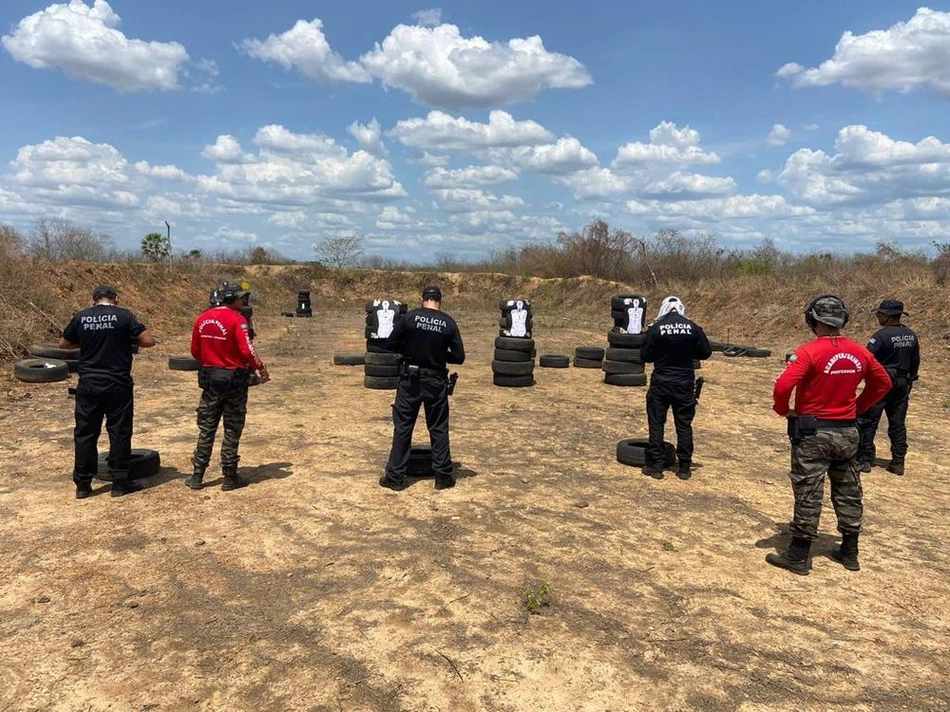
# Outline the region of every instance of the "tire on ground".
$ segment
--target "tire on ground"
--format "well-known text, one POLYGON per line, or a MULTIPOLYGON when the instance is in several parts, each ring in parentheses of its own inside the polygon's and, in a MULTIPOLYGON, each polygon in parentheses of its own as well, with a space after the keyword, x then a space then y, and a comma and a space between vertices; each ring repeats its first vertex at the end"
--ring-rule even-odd
POLYGON ((520 362, 530 361, 532 359, 530 352, 517 350, 503 349, 495 349, 493 353, 493 359, 497 361, 520 362))
POLYGON ((333 357, 333 365, 362 365, 367 362, 364 354, 356 354, 352 355, 346 354, 335 354, 333 357))
MULTIPOLYGON (((616 449, 616 455, 618 462, 631 466, 638 467, 642 467, 646 465, 646 449, 649 443, 648 439, 626 439, 618 442, 616 449)), ((676 464, 676 455, 675 448, 670 442, 664 442, 664 466, 670 467, 676 464)))
POLYGON ((393 352, 389 352, 377 353, 371 352, 364 355, 366 365, 367 364, 377 365, 396 366, 401 362, 402 358, 401 354, 393 352))
POLYGON ((638 348, 643 345, 645 338, 645 334, 630 334, 612 330, 607 333, 608 342, 611 346, 625 348, 638 348))
POLYGON ((541 354, 539 358, 539 366, 546 368, 568 368, 570 365, 570 360, 569 356, 561 354, 541 354))
POLYGON ((513 350, 529 352, 535 347, 533 338, 525 338, 500 336, 495 338, 494 345, 495 349, 513 350))
POLYGON ((622 386, 645 386, 647 383, 647 378, 645 374, 641 373, 606 373, 604 377, 604 382, 609 385, 622 386))
POLYGON ((636 348, 630 348, 610 347, 606 349, 605 356, 607 360, 628 362, 633 363, 642 363, 640 350, 636 348))
POLYGON ((384 377, 394 378, 399 376, 399 365, 383 365, 367 363, 364 367, 365 376, 384 377))
POLYGON ((644 373, 644 368, 643 364, 622 361, 604 360, 602 363, 602 370, 607 374, 640 374, 644 373))
POLYGON ((605 353, 605 349, 601 347, 589 346, 579 346, 575 348, 574 354, 576 358, 599 361, 603 360, 605 353))
POLYGON ((752 347, 745 347, 745 354, 747 357, 758 358, 765 358, 771 356, 771 351, 768 349, 764 349, 752 347))
POLYGON ((198 371, 200 368, 200 362, 190 356, 171 356, 168 360, 168 367, 170 370, 183 371, 198 371))
POLYGON ((602 361, 600 360, 590 359, 575 357, 573 361, 573 366, 577 368, 600 369, 602 368, 602 361))
POLYGON ((533 386, 535 382, 533 376, 534 375, 518 376, 498 374, 493 374, 493 384, 502 387, 526 387, 533 386))
POLYGON ((497 374, 515 376, 530 376, 534 370, 534 361, 521 362, 492 361, 492 368, 493 374, 497 374))
POLYGON ((62 381, 68 379, 69 369, 65 361, 46 358, 23 359, 14 365, 14 375, 19 380, 32 383, 45 383, 62 381))
POLYGON ((364 386, 367 388, 379 390, 394 390, 398 387, 399 377, 388 377, 364 375, 364 386))
MULTIPOLYGON (((132 448, 131 453, 129 479, 139 479, 155 475, 161 468, 160 454, 156 450, 132 448)), ((105 481, 113 481, 108 469, 108 463, 109 457, 107 451, 99 454, 97 479, 105 481)))
POLYGON ((48 343, 32 344, 29 349, 29 354, 34 357, 59 360, 75 360, 80 357, 80 348, 59 348, 56 344, 48 343))

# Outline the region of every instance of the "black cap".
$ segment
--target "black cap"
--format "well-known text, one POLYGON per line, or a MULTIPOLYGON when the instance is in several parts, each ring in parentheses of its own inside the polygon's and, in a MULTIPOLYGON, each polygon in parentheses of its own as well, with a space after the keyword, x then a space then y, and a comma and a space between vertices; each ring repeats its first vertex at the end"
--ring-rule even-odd
POLYGON ((436 286, 426 286, 422 292, 422 301, 435 301, 441 303, 442 301, 442 292, 440 288, 436 286))
POLYGON ((883 300, 875 312, 881 314, 888 316, 895 316, 908 315, 904 310, 904 303, 898 300, 883 300))
POLYGON ((115 300, 117 299, 117 292, 114 287, 107 285, 100 285, 94 289, 92 296, 94 302, 104 299, 115 300))

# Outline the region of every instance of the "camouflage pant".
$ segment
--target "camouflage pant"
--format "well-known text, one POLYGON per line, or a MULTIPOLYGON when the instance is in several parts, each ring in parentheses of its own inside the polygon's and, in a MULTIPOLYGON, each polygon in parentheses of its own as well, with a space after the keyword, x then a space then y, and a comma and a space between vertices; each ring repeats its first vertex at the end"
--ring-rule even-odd
POLYGON ((855 461, 859 438, 857 427, 819 429, 815 434, 804 436, 792 445, 790 476, 795 499, 794 518, 791 528, 791 535, 810 539, 816 539, 822 505, 824 483, 826 472, 831 486, 831 498, 838 520, 838 530, 843 533, 856 533, 860 532, 863 510, 862 499, 863 495, 860 477, 855 461))
POLYGON ((223 415, 224 431, 221 447, 221 463, 224 470, 236 468, 239 460, 238 450, 240 439, 245 423, 248 395, 248 388, 246 384, 240 384, 222 392, 207 388, 203 389, 197 412, 197 422, 199 433, 197 444, 192 460, 195 470, 203 472, 209 465, 218 425, 223 415))

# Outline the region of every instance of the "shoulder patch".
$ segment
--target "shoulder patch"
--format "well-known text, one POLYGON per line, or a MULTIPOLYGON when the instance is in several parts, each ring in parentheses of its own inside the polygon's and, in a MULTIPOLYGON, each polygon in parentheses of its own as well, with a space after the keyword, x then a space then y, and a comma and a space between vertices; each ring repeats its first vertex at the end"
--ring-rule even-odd
POLYGON ((241 329, 247 331, 249 328, 247 324, 246 323, 242 323, 241 325, 241 329))
POLYGON ((798 356, 794 353, 790 355, 788 359, 789 362, 793 362, 798 360, 798 356))
POLYGON ((873 337, 872 336, 869 340, 869 344, 873 344, 876 343, 876 339, 873 337))

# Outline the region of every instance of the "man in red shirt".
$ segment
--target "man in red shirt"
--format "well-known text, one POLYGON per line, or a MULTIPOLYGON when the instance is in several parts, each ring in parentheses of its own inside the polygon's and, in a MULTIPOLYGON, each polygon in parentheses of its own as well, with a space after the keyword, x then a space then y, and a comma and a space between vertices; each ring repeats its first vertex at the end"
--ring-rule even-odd
POLYGON ((858 540, 863 512, 860 476, 855 459, 859 442, 856 418, 878 401, 891 388, 891 380, 886 371, 865 347, 841 335, 840 330, 848 323, 849 315, 842 300, 832 295, 824 295, 811 302, 805 312, 806 322, 817 338, 797 349, 789 358, 773 389, 773 410, 788 419, 791 444, 791 481, 795 499, 790 546, 784 553, 766 555, 766 562, 805 576, 810 570, 809 550, 818 530, 826 472, 831 484, 831 496, 842 537, 842 544, 832 552, 832 557, 850 570, 859 571, 858 540), (795 389, 795 410, 790 409, 789 400, 795 389), (855 392, 862 381, 866 384, 859 397, 855 392))
POLYGON ((191 349, 192 356, 200 362, 199 383, 203 392, 196 412, 199 436, 192 460, 194 474, 185 482, 189 488, 197 490, 202 488, 204 474, 209 464, 218 425, 223 415, 224 431, 221 448, 221 461, 224 478, 221 490, 233 490, 247 485, 248 481, 237 475, 239 442, 245 422, 250 372, 257 371, 262 384, 269 380, 269 374, 252 343, 248 323, 240 311, 241 300, 247 292, 239 285, 226 283, 217 290, 223 305, 210 308, 198 317, 193 327, 191 349))

